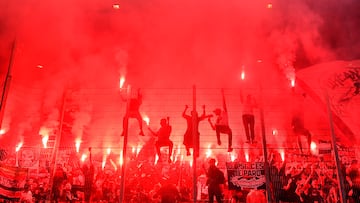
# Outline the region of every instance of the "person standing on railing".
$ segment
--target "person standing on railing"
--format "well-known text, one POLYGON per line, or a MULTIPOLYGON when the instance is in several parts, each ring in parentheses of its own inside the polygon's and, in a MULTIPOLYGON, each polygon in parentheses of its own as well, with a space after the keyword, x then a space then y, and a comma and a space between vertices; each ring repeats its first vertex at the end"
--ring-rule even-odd
POLYGON ((254 128, 255 126, 255 122, 254 109, 257 108, 257 104, 255 99, 249 94, 250 95, 247 95, 246 99, 243 103, 243 113, 242 115, 243 123, 245 130, 246 137, 247 141, 245 142, 250 143, 254 143, 255 141, 255 132, 254 128))
POLYGON ((143 127, 143 120, 139 110, 142 103, 142 95, 140 91, 140 89, 138 89, 137 92, 136 97, 132 97, 131 95, 125 95, 128 97, 122 99, 127 102, 127 106, 125 115, 123 119, 123 131, 121 135, 122 136, 124 136, 124 129, 127 129, 128 125, 129 118, 134 118, 138 121, 140 130, 139 135, 144 136, 143 127))
POLYGON ((228 123, 228 113, 225 100, 224 92, 222 89, 223 106, 223 110, 219 108, 218 108, 213 111, 216 117, 216 119, 215 124, 212 123, 211 118, 208 118, 208 120, 212 129, 216 131, 217 142, 219 146, 221 143, 220 134, 223 133, 228 135, 228 152, 232 152, 233 151, 232 144, 232 131, 228 123))

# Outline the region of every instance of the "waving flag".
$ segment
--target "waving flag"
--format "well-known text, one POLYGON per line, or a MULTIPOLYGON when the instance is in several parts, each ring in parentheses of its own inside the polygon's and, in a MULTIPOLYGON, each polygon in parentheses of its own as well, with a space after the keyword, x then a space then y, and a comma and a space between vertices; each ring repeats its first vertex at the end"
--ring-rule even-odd
POLYGON ((0 198, 9 199, 16 199, 20 198, 21 192, 23 189, 26 182, 27 175, 28 171, 28 169, 21 168, 2 165, 0 165, 0 198))
POLYGON ((337 61, 320 64, 302 70, 297 73, 297 80, 299 84, 318 105, 320 107, 326 112, 326 99, 328 99, 330 106, 334 125, 336 128, 336 135, 339 140, 350 143, 359 142, 358 137, 358 132, 360 132, 360 121, 358 118, 360 114, 360 60, 355 61, 337 61))

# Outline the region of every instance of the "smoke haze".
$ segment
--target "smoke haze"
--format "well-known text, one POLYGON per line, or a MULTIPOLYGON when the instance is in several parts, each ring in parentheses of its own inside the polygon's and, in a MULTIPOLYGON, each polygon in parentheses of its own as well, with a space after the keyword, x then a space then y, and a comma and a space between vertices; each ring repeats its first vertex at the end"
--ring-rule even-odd
MULTIPOLYGON (((52 128, 57 128, 59 123, 53 120, 62 116, 58 109, 66 99, 75 101, 71 96, 83 98, 74 106, 72 133, 82 135, 88 124, 93 123, 91 130, 110 122, 103 118, 111 116, 111 110, 104 111, 95 118, 96 105, 89 103, 92 99, 107 102, 108 109, 117 106, 116 102, 98 98, 98 93, 90 92, 85 101, 82 89, 96 89, 106 91, 112 94, 118 92, 120 76, 125 76, 126 82, 134 88, 189 88, 193 85, 206 88, 239 87, 241 68, 243 66, 250 81, 246 84, 251 88, 261 80, 274 86, 294 78, 297 70, 319 63, 334 60, 352 60, 360 57, 359 41, 360 3, 356 0, 346 0, 341 2, 333 0, 294 0, 290 2, 285 0, 275 0, 271 2, 263 0, 253 1, 231 0, 225 1, 213 0, 201 1, 150 0, 146 1, 134 0, 87 0, 40 1, 30 0, 0 1, 0 47, 1 83, 3 87, 8 67, 12 42, 17 42, 13 59, 11 87, 2 126, 11 129, 13 134, 20 137, 35 123, 52 128), (65 91, 70 91, 67 98, 63 99, 65 91), (118 9, 113 7, 114 2, 120 5, 118 9), (20 126, 13 129, 12 125, 20 126)), ((116 134, 114 129, 108 129, 109 136, 116 134)), ((122 112, 125 105, 121 105, 115 112, 122 112)), ((20 139, 12 139, 12 143, 17 143, 20 139)))

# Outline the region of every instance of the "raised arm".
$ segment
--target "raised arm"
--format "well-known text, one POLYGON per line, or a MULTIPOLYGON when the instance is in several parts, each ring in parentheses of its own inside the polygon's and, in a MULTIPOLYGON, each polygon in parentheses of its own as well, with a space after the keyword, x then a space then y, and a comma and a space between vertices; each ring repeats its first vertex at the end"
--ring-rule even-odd
POLYGON ((206 106, 204 105, 203 104, 202 109, 203 109, 201 117, 204 117, 206 114, 205 110, 206 106))
POLYGON ((227 112, 227 108, 225 98, 224 89, 221 89, 222 96, 223 106, 224 111, 227 112))
POLYGON ((189 107, 187 106, 189 105, 185 105, 185 108, 182 114, 182 115, 185 119, 186 115, 186 112, 189 107))
POLYGON ((203 110, 202 114, 199 118, 200 121, 206 119, 206 118, 210 118, 214 115, 211 114, 207 115, 206 114, 205 108, 206 108, 204 104, 203 107, 202 105, 203 110))

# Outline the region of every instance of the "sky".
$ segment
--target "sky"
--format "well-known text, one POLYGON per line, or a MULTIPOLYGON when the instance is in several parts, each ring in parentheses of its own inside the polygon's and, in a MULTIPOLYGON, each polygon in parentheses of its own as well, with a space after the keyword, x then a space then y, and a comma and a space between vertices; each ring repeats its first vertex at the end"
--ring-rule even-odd
MULTIPOLYGON (((27 131, 31 131, 35 123, 52 131, 59 126, 60 109, 65 91, 76 92, 69 97, 82 97, 83 92, 88 98, 66 98, 74 101, 73 125, 78 126, 72 133, 83 133, 84 127, 94 123, 96 105, 90 102, 100 94, 88 91, 105 91, 107 96, 118 90, 120 77, 126 77, 126 84, 134 88, 166 88, 192 88, 193 84, 201 88, 240 88, 240 73, 244 70, 250 80, 244 87, 252 89, 260 80, 269 87, 283 87, 283 82, 294 78, 297 71, 316 64, 337 60, 354 60, 360 57, 360 43, 358 39, 360 28, 360 3, 356 0, 337 1, 333 0, 291 0, 257 1, 229 0, 225 1, 215 0, 168 0, 86 0, 41 1, 29 0, 8 0, 0 2, 0 71, 2 88, 5 83, 5 75, 11 66, 11 87, 2 126, 17 126, 12 132, 17 138, 12 142, 17 142, 27 131), (11 48, 13 41, 16 47, 10 64, 11 48)), ((148 97, 156 97, 160 101, 168 99, 148 93, 148 97)), ((102 120, 95 123, 100 126, 110 121, 102 120)), ((116 101, 110 101, 109 106, 116 106, 116 101)), ((109 110, 117 113, 124 109, 109 110)), ((110 115, 103 113, 102 117, 110 115)))

